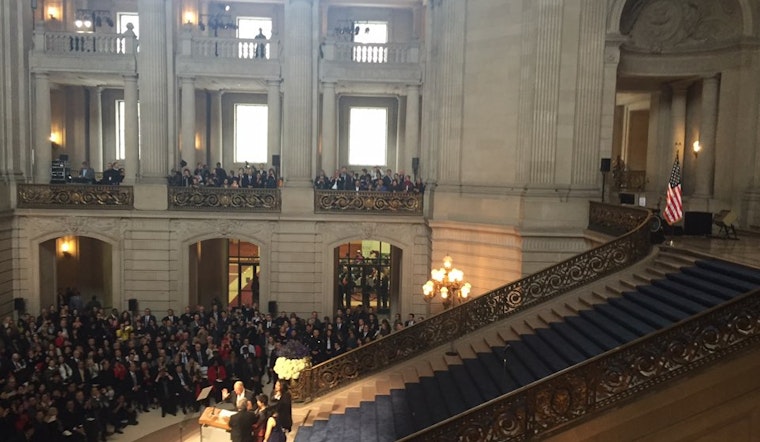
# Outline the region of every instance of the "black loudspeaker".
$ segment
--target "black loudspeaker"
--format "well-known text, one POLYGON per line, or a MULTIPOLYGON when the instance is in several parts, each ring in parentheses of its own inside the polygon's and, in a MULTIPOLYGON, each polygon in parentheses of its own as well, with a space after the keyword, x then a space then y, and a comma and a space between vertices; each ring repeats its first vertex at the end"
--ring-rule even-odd
POLYGON ((25 300, 22 298, 14 298, 14 310, 17 312, 21 313, 25 311, 25 300))
POLYGON ((268 304, 268 312, 274 316, 277 314, 277 302, 275 301, 269 301, 268 304))
POLYGON ((276 168, 279 168, 280 166, 280 155, 274 154, 276 155, 272 155, 272 166, 276 168))
POLYGON ((600 170, 602 172, 610 172, 611 170, 611 159, 609 158, 603 158, 601 159, 600 170))
POLYGON ((128 307, 130 312, 134 312, 138 311, 138 303, 137 299, 132 298, 128 300, 128 307))
POLYGON ((419 168, 419 159, 418 157, 414 157, 413 159, 412 157, 412 169, 416 172, 419 168))
POLYGON ((179 162, 181 168, 185 168, 187 166, 187 162, 185 160, 181 160, 180 163, 179 162))
POLYGON ((684 212, 684 235, 712 235, 712 213, 708 212, 684 212))

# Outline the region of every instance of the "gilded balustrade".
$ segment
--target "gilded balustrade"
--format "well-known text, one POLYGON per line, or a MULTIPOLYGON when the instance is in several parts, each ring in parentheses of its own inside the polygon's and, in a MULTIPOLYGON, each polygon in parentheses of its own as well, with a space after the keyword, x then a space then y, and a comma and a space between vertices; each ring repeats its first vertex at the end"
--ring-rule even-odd
POLYGON ((314 205, 316 213, 361 213, 407 215, 422 215, 423 203, 423 194, 409 193, 366 191, 314 190, 314 193, 315 201, 314 205))
POLYGON ((431 317, 420 323, 348 352, 304 371, 293 387, 294 400, 309 400, 323 395, 352 381, 383 369, 397 362, 408 359, 422 352, 447 343, 472 331, 501 320, 525 308, 540 303, 627 267, 644 258, 651 250, 648 226, 650 215, 646 210, 610 205, 607 211, 597 214, 602 219, 619 220, 627 225, 638 219, 632 231, 614 240, 522 279, 509 284, 431 317), (616 214, 618 208, 627 212, 633 209, 638 216, 616 214))
POLYGON ((645 216, 645 212, 640 208, 602 203, 591 201, 589 211, 589 220, 588 229, 612 235, 618 236, 635 229, 642 221, 642 216, 645 216))
POLYGON ((74 184, 19 184, 17 188, 17 208, 54 209, 134 209, 134 194, 132 186, 121 186, 74 184))
POLYGON ((195 210, 232 211, 281 212, 281 197, 279 189, 241 188, 186 187, 176 187, 170 186, 168 190, 169 210, 195 210))
POLYGON ((608 353, 551 376, 540 382, 517 390, 403 439, 419 441, 479 441, 484 440, 517 441, 545 438, 560 431, 568 424, 592 414, 611 409, 638 396, 648 393, 654 386, 686 375, 695 370, 717 362, 729 355, 760 348, 760 289, 703 313, 688 321, 637 340, 608 353))

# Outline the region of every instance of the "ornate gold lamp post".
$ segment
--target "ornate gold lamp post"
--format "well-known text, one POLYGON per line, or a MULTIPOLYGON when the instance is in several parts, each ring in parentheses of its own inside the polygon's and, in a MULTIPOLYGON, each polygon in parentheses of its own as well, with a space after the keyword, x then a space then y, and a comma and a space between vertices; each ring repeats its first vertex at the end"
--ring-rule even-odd
POLYGON ((471 284, 462 280, 464 276, 462 271, 452 267, 453 259, 448 255, 443 258, 443 267, 431 270, 431 279, 426 282, 423 286, 424 299, 429 302, 437 296, 441 297, 444 309, 448 309, 453 305, 459 304, 463 302, 468 298, 471 288, 471 284))

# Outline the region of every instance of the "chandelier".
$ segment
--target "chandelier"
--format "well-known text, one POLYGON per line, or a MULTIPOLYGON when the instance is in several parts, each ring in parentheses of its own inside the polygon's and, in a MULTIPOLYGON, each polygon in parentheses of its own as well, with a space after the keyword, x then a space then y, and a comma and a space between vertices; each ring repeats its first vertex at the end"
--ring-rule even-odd
POLYGON ((464 275, 462 271, 452 267, 453 259, 448 255, 443 258, 443 267, 431 270, 431 279, 426 282, 423 286, 423 292, 425 301, 429 302, 439 295, 446 310, 453 305, 462 303, 468 298, 471 288, 471 284, 467 282, 463 282, 464 275))

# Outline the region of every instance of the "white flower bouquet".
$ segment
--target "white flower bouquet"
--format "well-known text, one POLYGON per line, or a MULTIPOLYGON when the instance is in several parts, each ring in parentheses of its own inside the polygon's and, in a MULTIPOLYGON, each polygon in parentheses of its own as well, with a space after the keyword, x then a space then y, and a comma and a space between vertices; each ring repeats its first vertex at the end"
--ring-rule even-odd
POLYGON ((306 357, 299 359, 290 359, 283 357, 278 357, 276 361, 273 369, 280 379, 290 380, 291 379, 298 379, 303 370, 311 366, 310 358, 306 357))

